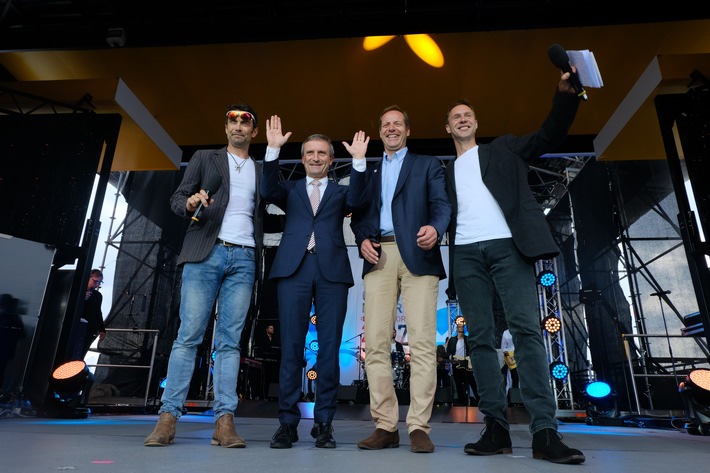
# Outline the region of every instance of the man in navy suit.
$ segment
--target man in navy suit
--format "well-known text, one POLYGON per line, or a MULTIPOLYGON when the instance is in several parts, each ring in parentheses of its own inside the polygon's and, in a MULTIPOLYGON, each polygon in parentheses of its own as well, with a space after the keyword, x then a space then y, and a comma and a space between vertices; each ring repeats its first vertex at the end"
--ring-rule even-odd
POLYGON ((202 205, 199 222, 193 220, 187 230, 177 264, 183 265, 180 306, 180 326, 170 354, 166 386, 161 401, 160 416, 154 430, 144 441, 144 446, 166 446, 173 443, 177 420, 181 415, 194 369, 197 349, 202 342, 216 302, 218 307, 214 336, 215 351, 214 372, 214 406, 215 429, 210 443, 229 448, 244 448, 246 443, 236 432, 233 418, 239 401, 236 390, 240 359, 240 345, 241 335, 251 303, 259 259, 262 232, 260 223, 261 209, 259 194, 260 167, 249 155, 250 142, 259 132, 256 112, 246 103, 228 106, 224 128, 228 143, 225 148, 197 150, 190 160, 181 182, 170 201, 172 211, 179 216, 189 220, 202 205), (210 182, 221 182, 217 189, 205 189, 210 182))
POLYGON ((550 385, 547 356, 542 337, 534 268, 535 260, 555 257, 559 253, 542 211, 528 185, 528 160, 552 151, 563 142, 574 119, 580 100, 569 81, 569 72, 561 76, 551 111, 539 130, 524 136, 504 135, 487 144, 476 144, 475 133, 478 125, 474 111, 466 99, 459 100, 448 110, 446 130, 453 138, 457 157, 447 168, 447 189, 454 209, 450 231, 450 294, 456 295, 468 327, 475 327, 468 339, 474 374, 479 390, 479 409, 484 414, 486 426, 479 441, 465 445, 464 452, 474 455, 512 454, 512 447, 506 415, 507 402, 501 377, 495 341, 494 294, 498 292, 516 349, 522 398, 531 418, 530 431, 533 435, 532 450, 534 457, 558 463, 581 463, 586 459, 581 451, 565 446, 557 434, 556 401, 550 385))
MULTIPOLYGON (((318 390, 315 401, 312 435, 318 448, 336 448, 331 422, 336 410, 338 388, 340 379, 339 354, 344 321, 346 315, 348 290, 354 284, 343 232, 343 219, 358 203, 362 193, 363 176, 352 176, 349 188, 327 180, 327 174, 334 160, 334 150, 329 137, 320 134, 310 135, 302 145, 301 154, 307 177, 299 180, 279 182, 279 152, 292 133, 283 133, 279 116, 272 116, 266 123, 268 145, 265 159, 261 190, 263 199, 280 207, 286 214, 283 235, 268 278, 278 280, 278 294, 282 357, 279 375, 279 426, 270 443, 270 448, 289 448, 298 440, 297 427, 301 418, 298 402, 301 397, 301 380, 305 340, 308 328, 311 305, 314 304, 317 318, 318 349, 317 360, 318 390)), ((362 132, 357 132, 351 145, 343 143, 355 161, 364 161, 369 138, 362 132)))
POLYGON ((354 165, 352 176, 364 171, 367 177, 365 199, 367 207, 353 216, 352 227, 362 256, 365 297, 364 333, 367 350, 365 365, 370 391, 370 409, 376 429, 372 435, 358 443, 359 448, 369 450, 399 447, 399 408, 393 384, 390 353, 392 328, 395 324, 398 299, 401 293, 406 319, 410 352, 410 404, 407 417, 407 427, 413 452, 426 453, 435 451, 429 436, 429 425, 437 382, 436 363, 436 308, 440 280, 446 277, 438 246, 450 220, 451 208, 445 189, 443 169, 438 159, 408 152, 406 141, 410 133, 409 118, 399 106, 386 107, 381 115, 379 131, 385 150, 382 160, 375 166, 364 170, 354 165))

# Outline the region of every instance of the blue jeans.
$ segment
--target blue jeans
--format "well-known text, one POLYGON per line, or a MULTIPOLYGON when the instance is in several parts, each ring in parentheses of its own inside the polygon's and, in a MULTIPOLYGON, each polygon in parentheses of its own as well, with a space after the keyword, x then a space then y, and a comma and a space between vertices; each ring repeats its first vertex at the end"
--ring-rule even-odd
POLYGON ((195 365, 196 352, 203 340, 206 329, 211 320, 214 301, 218 302, 216 324, 214 332, 215 353, 214 366, 214 420, 225 414, 234 414, 238 404, 237 380, 240 363, 240 345, 241 335, 250 305, 255 275, 256 255, 255 249, 215 245, 206 259, 196 263, 185 263, 182 276, 180 315, 181 324, 169 358, 167 380, 159 413, 170 412, 176 419, 181 416, 195 365))
POLYGON ((530 430, 533 434, 545 428, 557 429, 555 397, 550 382, 549 367, 540 324, 540 316, 533 262, 525 258, 518 250, 511 238, 505 238, 455 246, 453 276, 459 303, 469 331, 469 349, 480 398, 478 407, 485 417, 496 421, 508 429, 507 415, 507 402, 495 340, 495 324, 493 310, 493 298, 496 291, 500 297, 508 326, 513 338, 518 369, 521 397, 531 417, 530 430))

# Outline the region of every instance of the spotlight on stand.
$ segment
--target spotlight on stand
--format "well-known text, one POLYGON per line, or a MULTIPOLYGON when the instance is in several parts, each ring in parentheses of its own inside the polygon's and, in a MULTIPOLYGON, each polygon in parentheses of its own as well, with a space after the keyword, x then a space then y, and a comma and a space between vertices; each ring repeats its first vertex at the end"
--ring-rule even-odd
POLYGON ((311 368, 306 372, 307 382, 307 389, 306 400, 309 402, 314 402, 315 398, 315 393, 316 389, 315 386, 317 378, 317 372, 315 368, 311 368))
POLYGON ((49 385, 49 397, 47 405, 48 410, 47 417, 73 418, 86 418, 91 411, 86 406, 90 391, 94 381, 93 375, 89 370, 85 362, 80 360, 74 360, 62 364, 53 371, 49 385))
POLYGON ((710 435, 710 370, 706 369, 694 369, 686 376, 685 380, 680 383, 679 390, 684 405, 685 413, 689 421, 685 426, 688 433, 692 435, 702 435, 706 436, 710 435))
POLYGON ((552 377, 556 380, 563 380, 567 377, 569 373, 569 369, 566 364, 560 361, 557 361, 550 364, 550 373, 552 377))
POLYGON ((464 325, 465 323, 464 317, 462 316, 457 316, 454 321, 455 325, 464 325))
POLYGON ((610 385, 602 381, 595 381, 590 383, 585 387, 584 396, 586 403, 586 415, 585 424, 590 425, 619 426, 624 426, 623 420, 619 419, 619 411, 616 398, 617 395, 610 385))
POLYGON ((548 270, 543 270, 538 274, 537 279, 538 284, 544 287, 551 287, 555 284, 556 280, 556 275, 552 271, 548 270))
POLYGON ((551 315, 544 318, 541 323, 541 328, 546 331, 550 334, 555 334, 560 331, 561 327, 561 320, 555 316, 551 315))
POLYGON ((309 369, 307 372, 307 378, 312 381, 317 379, 317 373, 315 369, 309 369))

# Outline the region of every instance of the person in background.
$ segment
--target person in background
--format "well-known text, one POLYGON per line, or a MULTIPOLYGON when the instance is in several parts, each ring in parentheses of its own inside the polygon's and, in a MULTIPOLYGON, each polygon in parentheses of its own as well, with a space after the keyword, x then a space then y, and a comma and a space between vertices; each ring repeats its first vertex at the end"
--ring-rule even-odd
POLYGON ((471 358, 469 354, 468 342, 468 338, 465 332, 465 327, 463 323, 458 323, 456 337, 451 337, 448 341, 446 347, 446 352, 449 359, 452 360, 452 373, 457 393, 457 405, 477 405, 478 393, 476 383, 473 375, 471 358), (472 399, 470 393, 474 393, 472 399))
POLYGON ((82 314, 76 327, 72 353, 72 359, 77 360, 84 360, 94 340, 98 335, 99 341, 103 341, 106 335, 106 330, 101 309, 103 299, 102 294, 98 291, 101 287, 103 283, 103 274, 101 270, 92 268, 85 293, 82 314))
POLYGON ((501 372, 504 378, 504 382, 506 386, 506 391, 507 393, 508 381, 508 373, 510 373, 511 380, 510 384, 512 388, 519 388, 519 381, 517 369, 517 363, 515 359, 515 349, 511 333, 509 329, 507 329, 502 333, 501 344, 501 349, 504 359, 504 363, 501 372))

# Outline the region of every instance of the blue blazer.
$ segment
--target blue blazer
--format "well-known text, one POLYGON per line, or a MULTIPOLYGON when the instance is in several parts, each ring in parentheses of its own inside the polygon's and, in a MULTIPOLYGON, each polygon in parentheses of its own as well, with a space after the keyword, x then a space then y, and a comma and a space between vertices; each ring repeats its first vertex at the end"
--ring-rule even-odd
POLYGON ((261 185, 262 200, 275 204, 283 210, 286 215, 283 235, 269 274, 270 279, 289 277, 296 272, 305 256, 311 233, 315 232, 318 265, 322 275, 330 282, 344 283, 352 287, 354 283, 343 232, 343 218, 360 205, 364 176, 351 176, 350 186, 341 186, 333 181, 329 181, 320 202, 317 214, 313 214, 307 189, 305 178, 295 181, 279 182, 279 159, 264 163, 261 185))
MULTIPOLYGON (((426 251, 418 247, 416 242, 419 229, 425 225, 431 225, 437 230, 439 243, 449 224, 451 215, 451 205, 446 193, 443 168, 438 158, 408 152, 403 161, 395 191, 392 204, 393 221, 398 249, 408 270, 415 275, 435 275, 442 279, 447 278, 438 243, 430 250, 426 251)), ((365 190, 363 202, 369 204, 363 210, 354 214, 351 224, 359 249, 365 239, 378 240, 380 233, 380 217, 382 181, 381 177, 382 159, 373 167, 368 167, 364 173, 352 172, 351 175, 366 174, 365 190)), ((365 259, 363 266, 363 278, 374 266, 365 259)))

